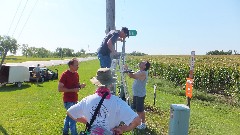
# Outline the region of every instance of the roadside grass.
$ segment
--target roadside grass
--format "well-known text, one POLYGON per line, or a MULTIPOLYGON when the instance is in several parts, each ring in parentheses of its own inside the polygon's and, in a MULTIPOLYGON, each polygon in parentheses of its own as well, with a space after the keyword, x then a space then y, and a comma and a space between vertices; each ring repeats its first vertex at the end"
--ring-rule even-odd
MULTIPOLYGON (((190 115, 189 130, 189 135, 203 135, 207 134, 216 135, 223 135, 227 134, 232 135, 238 135, 240 132, 240 127, 239 123, 240 117, 240 110, 239 106, 232 106, 226 103, 219 103, 214 100, 206 101, 199 100, 195 98, 193 93, 193 97, 191 101, 190 115)), ((148 86, 147 98, 146 99, 148 105, 156 110, 162 115, 157 122, 149 119, 146 121, 153 123, 153 127, 158 126, 157 129, 163 129, 157 133, 163 134, 167 134, 168 129, 168 125, 170 117, 170 104, 186 104, 185 91, 180 88, 176 87, 168 81, 159 79, 152 79, 152 77, 149 81, 148 86), (157 88, 156 104, 153 108, 153 100, 154 98, 153 85, 157 83, 159 85, 157 88), (176 94, 177 91, 185 94, 176 94), (161 124, 157 124, 158 121, 161 124)), ((155 113, 149 113, 147 118, 154 118, 155 113)))
POLYGON ((4 59, 4 63, 16 63, 28 61, 41 61, 39 60, 44 61, 54 60, 58 60, 61 58, 53 58, 55 57, 47 58, 43 58, 33 57, 19 56, 15 56, 9 55, 11 56, 6 56, 5 61, 4 59))
MULTIPOLYGON (((34 134, 41 135, 56 135, 61 133, 66 112, 63 106, 62 99, 62 94, 57 91, 58 80, 51 81, 42 83, 41 83, 39 88, 33 83, 24 83, 22 88, 18 88, 13 85, 8 85, 5 87, 0 87, 0 102, 2 103, 0 111, 0 135, 10 135, 15 134, 30 135, 34 134)), ((239 123, 240 119, 240 108, 231 106, 230 105, 214 102, 210 102, 198 100, 193 96, 191 103, 189 133, 191 135, 203 135, 207 134, 216 135, 223 135, 227 134, 236 135, 240 134, 240 127, 239 123)), ((136 130, 136 134, 141 135, 147 134, 152 135, 168 134, 168 127, 170 116, 170 104, 185 104, 186 100, 185 96, 180 94, 170 93, 173 91, 183 91, 169 82, 164 80, 150 78, 147 85, 146 108, 147 130, 136 130), (153 85, 157 83, 157 94, 155 107, 153 104, 154 95, 153 94, 153 85)), ((89 80, 92 77, 96 75, 96 72, 99 66, 98 60, 93 60, 91 61, 81 62, 79 70, 80 82, 85 82, 87 86, 79 92, 79 100, 88 95, 94 93, 96 87, 91 84, 89 80)), ((62 65, 58 66, 53 66, 48 68, 53 69, 58 69, 60 78, 61 73, 67 69, 68 69, 67 65, 62 65)), ((128 87, 129 91, 131 91, 131 87, 133 80, 127 77, 128 87)), ((85 125, 78 123, 78 131, 84 130, 85 125)), ((130 135, 130 132, 125 135, 130 135)))
MULTIPOLYGON (((4 63, 18 63, 28 61, 45 61, 54 60, 58 60, 62 58, 57 57, 45 58, 33 57, 19 56, 15 56, 9 55, 11 56, 6 56, 6 57, 4 61, 4 63)), ((61 59, 70 59, 73 57, 64 57, 61 59)), ((87 55, 82 55, 84 56, 80 56, 83 57, 87 57, 87 55)), ((0 60, 2 60, 1 57, 0 60)))
MULTIPOLYGON (((58 134, 62 134, 63 121, 65 117, 66 112, 63 106, 62 99, 62 94, 58 92, 57 86, 58 84, 58 80, 51 81, 42 83, 41 83, 39 87, 36 86, 35 83, 24 83, 22 88, 17 88, 16 86, 8 84, 6 87, 0 87, 0 102, 2 103, 0 111, 0 134, 6 135, 19 134, 28 135, 37 134, 51 135, 58 134)), ((81 82, 85 82, 88 86, 79 92, 79 100, 86 96, 93 93, 95 89, 95 86, 91 85, 89 79, 97 74, 96 72, 99 65, 98 61, 89 61, 80 63, 79 73, 81 82)), ((67 65, 57 66, 49 67, 49 69, 53 69, 57 68, 59 71, 59 75, 68 68, 67 65)), ((78 129, 84 129, 84 124, 78 124, 78 129)))

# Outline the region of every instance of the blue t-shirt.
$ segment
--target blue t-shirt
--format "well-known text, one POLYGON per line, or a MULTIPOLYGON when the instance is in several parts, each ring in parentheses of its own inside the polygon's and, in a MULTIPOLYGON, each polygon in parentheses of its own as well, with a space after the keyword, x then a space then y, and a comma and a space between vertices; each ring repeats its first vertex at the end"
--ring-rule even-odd
POLYGON ((117 30, 111 30, 106 36, 103 41, 100 47, 99 49, 98 47, 98 54, 102 54, 104 56, 110 56, 111 51, 108 47, 108 44, 107 43, 110 38, 112 42, 113 47, 115 43, 116 43, 119 36, 119 31, 117 30))

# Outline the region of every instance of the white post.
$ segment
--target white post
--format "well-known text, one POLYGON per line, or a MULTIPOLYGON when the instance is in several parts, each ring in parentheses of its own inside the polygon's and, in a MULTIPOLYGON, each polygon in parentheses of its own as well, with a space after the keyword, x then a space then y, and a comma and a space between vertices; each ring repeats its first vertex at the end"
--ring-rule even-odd
POLYGON ((158 86, 154 85, 154 104, 155 106, 156 94, 156 87, 158 86))
POLYGON ((111 30, 115 30, 115 0, 106 0, 106 28, 105 32, 106 34, 111 30))

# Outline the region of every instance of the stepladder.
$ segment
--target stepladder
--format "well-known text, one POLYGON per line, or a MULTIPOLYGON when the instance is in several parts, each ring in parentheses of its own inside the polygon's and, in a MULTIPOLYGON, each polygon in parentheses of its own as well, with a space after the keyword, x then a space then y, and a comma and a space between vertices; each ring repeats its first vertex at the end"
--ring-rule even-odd
POLYGON ((114 83, 112 88, 111 91, 112 94, 117 95, 123 100, 127 102, 130 106, 130 98, 127 84, 125 71, 124 67, 126 59, 125 50, 125 41, 123 41, 122 51, 118 53, 118 55, 112 59, 111 66, 110 68, 112 72, 112 75, 118 79, 117 83, 114 83))

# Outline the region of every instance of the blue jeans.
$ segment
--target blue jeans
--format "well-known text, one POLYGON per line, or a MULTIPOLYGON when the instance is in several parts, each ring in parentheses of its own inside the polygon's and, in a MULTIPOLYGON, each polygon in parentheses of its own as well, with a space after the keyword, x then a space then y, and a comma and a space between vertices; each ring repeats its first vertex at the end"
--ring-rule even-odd
MULTIPOLYGON (((64 134, 68 134, 69 130, 70 127, 71 135, 77 135, 78 134, 77 131, 76 125, 76 121, 75 121, 67 115, 64 121, 63 135, 64 134)), ((76 102, 64 102, 64 106, 67 111, 72 105, 76 104, 76 102)))
POLYGON ((110 68, 111 66, 111 60, 110 56, 103 56, 102 54, 98 54, 98 60, 99 58, 101 68, 107 68, 105 67, 110 68))

